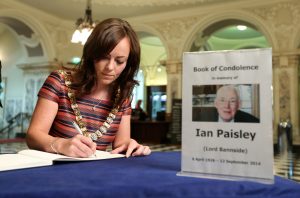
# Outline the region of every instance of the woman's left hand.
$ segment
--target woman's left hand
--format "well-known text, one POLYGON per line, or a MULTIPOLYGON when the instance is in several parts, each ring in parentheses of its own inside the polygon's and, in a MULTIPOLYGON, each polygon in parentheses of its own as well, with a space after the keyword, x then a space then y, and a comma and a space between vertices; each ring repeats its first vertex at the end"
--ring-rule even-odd
POLYGON ((134 139, 130 139, 130 141, 128 145, 124 144, 118 147, 111 151, 112 154, 120 153, 126 151, 126 157, 133 156, 138 156, 149 155, 151 152, 150 148, 148 146, 144 146, 142 145, 137 143, 134 139))

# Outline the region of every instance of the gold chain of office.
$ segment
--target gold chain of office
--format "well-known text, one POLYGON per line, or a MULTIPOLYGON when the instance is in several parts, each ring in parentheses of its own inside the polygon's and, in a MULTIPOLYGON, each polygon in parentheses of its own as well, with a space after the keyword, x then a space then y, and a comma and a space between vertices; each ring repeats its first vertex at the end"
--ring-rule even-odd
POLYGON ((76 102, 75 92, 71 87, 70 89, 71 81, 71 76, 67 72, 63 70, 59 70, 59 72, 65 79, 65 83, 67 87, 68 96, 70 100, 71 104, 71 108, 73 109, 76 119, 76 121, 82 132, 84 136, 88 137, 95 141, 103 136, 103 134, 107 132, 107 131, 110 127, 111 124, 115 118, 119 108, 116 104, 120 96, 120 89, 118 89, 116 97, 114 101, 113 107, 106 120, 99 128, 99 129, 94 132, 88 132, 87 127, 86 129, 86 124, 83 120, 80 111, 76 102))

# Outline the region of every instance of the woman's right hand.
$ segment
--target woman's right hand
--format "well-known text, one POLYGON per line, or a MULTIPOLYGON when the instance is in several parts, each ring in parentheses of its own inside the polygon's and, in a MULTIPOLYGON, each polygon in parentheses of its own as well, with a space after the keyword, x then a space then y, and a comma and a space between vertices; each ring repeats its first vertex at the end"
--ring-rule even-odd
POLYGON ((89 157, 93 155, 95 153, 96 149, 96 143, 95 143, 89 138, 79 134, 69 139, 61 138, 60 138, 53 143, 55 144, 51 145, 56 149, 59 154, 61 154, 72 157, 89 157))

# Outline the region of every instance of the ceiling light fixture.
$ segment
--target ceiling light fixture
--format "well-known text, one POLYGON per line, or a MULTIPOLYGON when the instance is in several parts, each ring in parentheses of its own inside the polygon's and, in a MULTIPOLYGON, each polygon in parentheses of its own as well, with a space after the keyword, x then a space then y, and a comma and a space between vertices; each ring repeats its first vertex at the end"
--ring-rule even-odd
POLYGON ((157 68, 157 72, 161 72, 162 70, 161 66, 159 65, 157 68))
POLYGON ((237 25, 237 29, 241 31, 243 31, 247 29, 247 26, 243 25, 237 25))
POLYGON ((81 18, 77 19, 76 24, 76 29, 73 34, 71 41, 73 43, 80 43, 83 45, 84 45, 88 38, 95 26, 95 24, 92 19, 91 0, 87 0, 87 7, 85 11, 85 15, 84 18, 81 18))

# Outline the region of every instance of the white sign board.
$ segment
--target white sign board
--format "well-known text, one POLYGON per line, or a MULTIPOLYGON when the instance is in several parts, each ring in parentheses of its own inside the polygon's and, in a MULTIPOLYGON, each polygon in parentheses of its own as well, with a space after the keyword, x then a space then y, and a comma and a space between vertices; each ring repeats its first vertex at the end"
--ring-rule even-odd
POLYGON ((267 183, 273 183, 274 179, 273 172, 273 153, 272 112, 272 53, 271 49, 253 49, 249 50, 222 51, 206 52, 192 52, 184 53, 183 60, 182 135, 182 163, 181 172, 177 175, 231 179, 237 180, 240 179, 252 180, 267 183))

